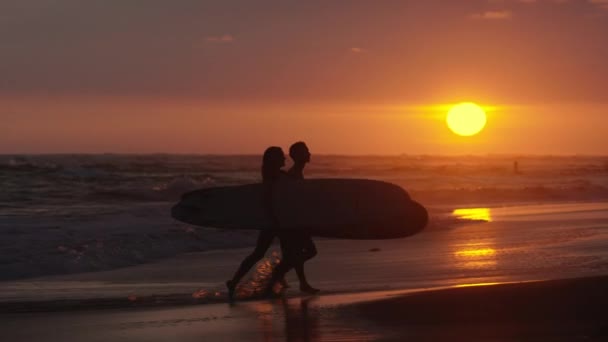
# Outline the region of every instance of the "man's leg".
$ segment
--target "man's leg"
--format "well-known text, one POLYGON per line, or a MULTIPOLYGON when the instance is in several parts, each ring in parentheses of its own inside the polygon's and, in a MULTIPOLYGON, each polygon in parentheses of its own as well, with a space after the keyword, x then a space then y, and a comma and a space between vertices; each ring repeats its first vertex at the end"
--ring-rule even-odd
POLYGON ((319 292, 319 289, 313 288, 307 281, 304 269, 304 262, 312 258, 317 255, 317 250, 315 245, 310 236, 305 236, 302 240, 302 245, 301 254, 294 266, 300 282, 300 291, 308 293, 315 293, 319 292))

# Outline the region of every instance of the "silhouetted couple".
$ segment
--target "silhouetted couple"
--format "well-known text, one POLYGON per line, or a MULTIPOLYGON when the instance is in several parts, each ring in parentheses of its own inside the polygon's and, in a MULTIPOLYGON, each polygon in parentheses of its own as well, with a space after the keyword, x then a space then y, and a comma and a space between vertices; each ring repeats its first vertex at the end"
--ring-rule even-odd
POLYGON ((280 262, 273 271, 270 281, 265 290, 265 295, 274 295, 273 288, 278 283, 282 283, 283 287, 287 287, 284 276, 291 268, 295 269, 300 282, 300 291, 307 293, 315 293, 319 291, 309 284, 304 273, 304 262, 314 257, 318 252, 309 234, 303 231, 281 231, 273 206, 273 191, 275 184, 279 182, 304 179, 303 170, 311 155, 305 142, 296 142, 289 148, 289 154, 295 164, 286 172, 281 169, 285 166, 285 158, 283 150, 277 146, 270 147, 264 151, 262 169, 264 210, 271 223, 269 227, 260 231, 254 251, 245 258, 231 280, 225 282, 228 288, 230 301, 233 299, 236 287, 241 279, 256 263, 262 259, 272 243, 275 237, 278 237, 281 245, 282 257, 280 262))

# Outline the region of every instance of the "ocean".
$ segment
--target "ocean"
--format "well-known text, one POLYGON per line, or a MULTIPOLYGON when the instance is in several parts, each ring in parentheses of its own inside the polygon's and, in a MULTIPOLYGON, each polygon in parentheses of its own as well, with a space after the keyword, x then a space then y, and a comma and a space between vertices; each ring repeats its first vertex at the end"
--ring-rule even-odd
MULTIPOLYGON (((169 214, 170 207, 184 192, 199 188, 260 182, 261 156, 152 155, 104 155, 2 155, 0 159, 0 280, 7 280, 61 274, 105 270, 140 264, 189 252, 247 247, 254 244, 255 232, 222 230, 189 226, 173 220, 169 214)), ((313 155, 311 164, 304 170, 307 178, 365 178, 382 180, 401 185, 415 199, 428 207, 431 214, 431 229, 446 230, 458 223, 458 218, 448 214, 467 208, 502 207, 531 204, 608 202, 608 157, 580 156, 563 157, 559 156, 347 156, 313 155)))

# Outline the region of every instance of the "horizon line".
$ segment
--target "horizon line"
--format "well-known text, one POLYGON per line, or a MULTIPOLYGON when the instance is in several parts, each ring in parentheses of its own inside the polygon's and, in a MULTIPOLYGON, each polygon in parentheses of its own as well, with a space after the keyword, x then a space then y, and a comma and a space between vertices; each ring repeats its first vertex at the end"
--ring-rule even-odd
MULTIPOLYGON (((508 153, 474 153, 452 154, 444 154, 422 153, 418 154, 406 153, 382 154, 373 154, 365 153, 361 154, 343 153, 314 153, 313 156, 319 156, 362 157, 456 157, 550 157, 604 157, 608 158, 608 154, 570 153, 571 154, 539 153, 520 153, 510 152, 508 153)), ((47 152, 33 153, 29 152, 21 153, 20 152, 10 153, 0 152, 0 157, 19 156, 99 156, 103 155, 114 156, 160 156, 164 155, 185 156, 217 156, 240 157, 260 156, 264 153, 221 153, 179 152, 47 152)))

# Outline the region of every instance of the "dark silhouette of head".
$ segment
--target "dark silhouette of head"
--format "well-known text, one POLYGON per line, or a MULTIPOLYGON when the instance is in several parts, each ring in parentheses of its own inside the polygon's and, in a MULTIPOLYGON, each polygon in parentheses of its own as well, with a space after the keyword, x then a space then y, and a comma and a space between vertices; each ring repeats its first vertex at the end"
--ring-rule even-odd
POLYGON ((262 177, 264 181, 274 180, 278 179, 280 175, 281 169, 285 164, 285 156, 283 150, 279 147, 275 146, 271 146, 265 150, 263 157, 262 170, 262 177))
POLYGON ((289 154, 293 161, 297 164, 304 164, 310 161, 311 154, 307 146, 304 142, 300 141, 291 145, 289 150, 289 154))

